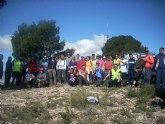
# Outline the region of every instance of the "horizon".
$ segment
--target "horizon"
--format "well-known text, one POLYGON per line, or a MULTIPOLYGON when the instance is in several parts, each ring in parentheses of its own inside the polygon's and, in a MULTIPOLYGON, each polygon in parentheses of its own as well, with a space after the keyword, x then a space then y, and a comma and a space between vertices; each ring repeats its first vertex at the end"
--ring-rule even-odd
POLYGON ((83 0, 52 0, 48 1, 44 0, 27 0, 7 0, 7 4, 0 8, 0 44, 1 42, 0 50, 5 54, 5 61, 7 56, 12 54, 11 53, 12 48, 11 43, 11 37, 17 30, 19 25, 23 23, 29 25, 33 23, 33 22, 37 23, 41 20, 56 20, 56 25, 60 27, 60 33, 59 31, 60 41, 64 40, 66 44, 65 49, 74 47, 80 55, 88 55, 93 53, 100 52, 106 41, 105 36, 108 36, 110 38, 114 36, 125 35, 129 35, 133 37, 137 40, 141 42, 143 46, 146 46, 153 53, 158 53, 160 47, 164 47, 165 45, 164 39, 165 39, 164 31, 165 27, 165 1, 161 0, 152 0, 148 1, 142 0, 108 0, 110 1, 102 0, 95 0, 91 1, 83 0))

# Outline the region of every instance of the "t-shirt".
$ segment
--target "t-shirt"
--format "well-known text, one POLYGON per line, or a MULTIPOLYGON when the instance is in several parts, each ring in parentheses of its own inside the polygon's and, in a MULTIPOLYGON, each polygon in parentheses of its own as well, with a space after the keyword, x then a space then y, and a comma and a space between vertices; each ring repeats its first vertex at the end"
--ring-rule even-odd
POLYGON ((120 62, 120 69, 122 73, 126 73, 127 72, 127 64, 126 64, 126 59, 124 59, 119 61, 123 61, 123 62, 120 62), (123 62, 124 62, 124 63, 123 62))
POLYGON ((104 65, 105 70, 111 70, 112 69, 112 65, 113 65, 112 61, 106 61, 105 60, 104 65))

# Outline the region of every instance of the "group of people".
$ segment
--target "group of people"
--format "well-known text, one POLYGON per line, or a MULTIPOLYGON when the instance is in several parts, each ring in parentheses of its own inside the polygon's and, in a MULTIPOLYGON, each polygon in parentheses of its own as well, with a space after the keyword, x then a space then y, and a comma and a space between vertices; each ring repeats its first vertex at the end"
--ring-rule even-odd
MULTIPOLYGON (((94 84, 98 86, 105 84, 109 87, 115 85, 119 86, 124 85, 138 86, 145 83, 151 83, 151 78, 152 72, 156 72, 156 85, 155 83, 156 88, 165 88, 165 60, 164 47, 160 47, 158 55, 154 56, 150 54, 149 50, 145 50, 145 57, 143 57, 138 52, 135 58, 130 52, 129 56, 129 60, 125 58, 124 54, 116 55, 114 59, 110 56, 109 57, 101 56, 96 56, 96 58, 94 54, 85 57, 78 54, 75 56, 70 57, 70 53, 68 53, 64 56, 62 53, 59 57, 52 55, 50 57, 44 56, 42 60, 38 60, 33 57, 29 59, 21 58, 17 55, 12 62, 12 57, 8 57, 8 61, 6 62, 5 77, 5 87, 9 87, 14 85, 18 86, 24 84, 30 87, 42 87, 52 85, 58 83, 68 83, 70 86, 94 84), (12 81, 10 81, 12 76, 12 81)), ((3 57, 1 54, 0 59, 0 65, 3 69, 3 63, 2 61, 3 57)), ((3 72, 0 72, 0 79, 3 76, 3 72)))

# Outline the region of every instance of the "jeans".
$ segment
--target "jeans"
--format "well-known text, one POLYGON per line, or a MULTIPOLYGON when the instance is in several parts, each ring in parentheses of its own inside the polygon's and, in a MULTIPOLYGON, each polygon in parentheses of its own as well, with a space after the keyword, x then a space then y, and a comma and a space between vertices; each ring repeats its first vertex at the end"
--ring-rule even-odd
POLYGON ((58 69, 57 72, 57 82, 61 83, 63 83, 61 82, 66 83, 66 70, 64 69, 58 69))
POLYGON ((50 80, 50 84, 52 84, 56 83, 56 70, 54 69, 48 69, 49 78, 50 80))
POLYGON ((128 72, 128 80, 130 84, 133 83, 134 79, 134 69, 129 69, 128 72))
POLYGON ((162 81, 162 88, 165 88, 165 69, 157 69, 156 72, 157 79, 156 84, 156 88, 160 88, 160 84, 162 81))
POLYGON ((151 77, 151 69, 149 68, 145 68, 145 73, 144 77, 145 83, 149 83, 150 85, 151 77))

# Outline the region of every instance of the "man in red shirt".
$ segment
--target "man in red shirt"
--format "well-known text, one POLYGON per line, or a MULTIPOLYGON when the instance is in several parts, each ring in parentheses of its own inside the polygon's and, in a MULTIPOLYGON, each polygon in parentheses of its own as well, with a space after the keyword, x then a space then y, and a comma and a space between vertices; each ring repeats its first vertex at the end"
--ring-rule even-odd
POLYGON ((77 65, 77 69, 78 71, 81 70, 83 65, 85 65, 85 59, 82 55, 81 57, 82 58, 78 60, 77 65))
POLYGON ((112 68, 113 64, 111 57, 109 57, 105 60, 104 64, 103 68, 104 66, 104 77, 106 77, 109 73, 112 68))
POLYGON ((143 59, 145 62, 145 76, 144 74, 145 83, 150 83, 151 79, 151 66, 152 66, 154 62, 154 58, 153 57, 149 52, 149 50, 145 50, 145 54, 146 54, 145 58, 143 59))

